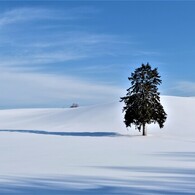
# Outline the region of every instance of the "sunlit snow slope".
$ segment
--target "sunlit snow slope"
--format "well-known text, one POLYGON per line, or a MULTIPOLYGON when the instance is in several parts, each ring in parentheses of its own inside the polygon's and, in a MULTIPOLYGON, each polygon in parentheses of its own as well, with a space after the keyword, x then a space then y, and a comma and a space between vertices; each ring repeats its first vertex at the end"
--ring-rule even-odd
POLYGON ((173 97, 162 97, 162 103, 168 116, 164 129, 159 129, 158 125, 151 125, 147 127, 148 131, 148 136, 144 137, 137 131, 133 128, 127 130, 123 123, 123 117, 122 110, 123 104, 118 102, 114 103, 86 107, 72 108, 40 109, 18 109, 0 110, 0 194, 109 194, 194 194, 195 190, 195 130, 194 126, 195 114, 195 98, 173 97))

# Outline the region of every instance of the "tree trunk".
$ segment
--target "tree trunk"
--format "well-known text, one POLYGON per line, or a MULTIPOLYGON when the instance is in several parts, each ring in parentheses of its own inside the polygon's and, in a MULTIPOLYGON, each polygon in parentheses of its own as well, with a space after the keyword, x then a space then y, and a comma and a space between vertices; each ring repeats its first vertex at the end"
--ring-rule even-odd
POLYGON ((142 133, 143 136, 147 136, 146 124, 144 122, 143 127, 143 135, 142 133))

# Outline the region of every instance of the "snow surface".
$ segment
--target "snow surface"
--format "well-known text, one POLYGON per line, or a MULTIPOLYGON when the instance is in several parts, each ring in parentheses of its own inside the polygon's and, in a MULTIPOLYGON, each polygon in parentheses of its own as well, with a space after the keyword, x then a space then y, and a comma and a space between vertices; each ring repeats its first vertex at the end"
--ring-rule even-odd
POLYGON ((185 97, 166 97, 162 96, 162 103, 168 115, 168 118, 163 129, 159 129, 157 125, 152 125, 148 126, 148 136, 144 137, 137 131, 133 128, 127 130, 123 124, 122 103, 117 102, 108 104, 85 107, 74 108, 38 109, 18 109, 0 110, 0 194, 81 194, 85 195, 92 194, 181 194, 195 194, 195 130, 194 126, 195 114, 195 98, 185 97))

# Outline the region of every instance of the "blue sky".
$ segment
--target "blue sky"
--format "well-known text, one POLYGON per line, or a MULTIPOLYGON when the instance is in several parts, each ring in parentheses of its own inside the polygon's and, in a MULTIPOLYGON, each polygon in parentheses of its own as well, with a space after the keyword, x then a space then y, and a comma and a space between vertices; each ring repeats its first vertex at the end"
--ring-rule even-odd
POLYGON ((0 1, 0 69, 1 73, 0 82, 0 87, 1 91, 0 96, 1 108, 14 107, 65 107, 76 101, 80 105, 94 104, 112 101, 118 101, 125 93, 130 84, 127 78, 134 69, 144 63, 148 62, 154 67, 158 67, 163 82, 160 88, 161 95, 195 96, 195 68, 194 64, 195 44, 195 28, 194 24, 195 16, 195 2, 191 1, 73 1, 21 1, 13 0, 11 1, 0 1))

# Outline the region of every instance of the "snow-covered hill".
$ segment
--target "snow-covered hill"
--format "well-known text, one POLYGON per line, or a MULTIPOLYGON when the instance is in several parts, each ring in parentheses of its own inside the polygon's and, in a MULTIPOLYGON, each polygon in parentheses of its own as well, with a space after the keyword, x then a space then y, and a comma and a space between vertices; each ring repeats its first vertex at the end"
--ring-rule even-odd
POLYGON ((0 129, 4 129, 35 130, 45 130, 49 131, 70 132, 81 132, 85 131, 90 132, 111 132, 113 131, 117 133, 125 133, 125 129, 123 124, 123 120, 121 112, 122 110, 120 103, 111 103, 111 104, 91 106, 89 107, 69 108, 49 109, 24 109, 2 110, 0 112, 0 129))
POLYGON ((195 190, 195 130, 193 125, 195 113, 195 98, 173 97, 162 97, 162 102, 168 115, 164 129, 159 129, 157 125, 152 125, 148 126, 148 137, 142 137, 140 133, 134 130, 134 128, 127 130, 123 124, 122 103, 117 102, 108 104, 85 107, 73 108, 39 109, 18 109, 0 110, 0 194, 109 194, 193 194, 195 190))

